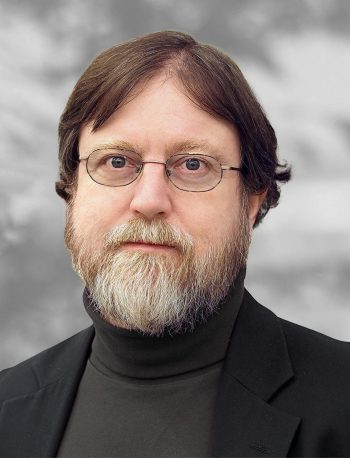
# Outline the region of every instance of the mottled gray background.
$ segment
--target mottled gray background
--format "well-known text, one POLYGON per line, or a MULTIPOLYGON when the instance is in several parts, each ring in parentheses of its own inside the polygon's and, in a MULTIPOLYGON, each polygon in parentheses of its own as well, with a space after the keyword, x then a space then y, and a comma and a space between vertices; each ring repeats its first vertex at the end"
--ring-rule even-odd
POLYGON ((233 56, 249 80, 270 117, 279 138, 281 159, 286 159, 294 165, 294 180, 284 188, 280 207, 271 211, 263 225, 255 231, 246 284, 257 298, 281 316, 343 340, 349 340, 350 328, 350 243, 349 239, 350 219, 350 129, 349 83, 350 79, 350 2, 346 0, 245 0, 237 1, 179 0, 107 1, 79 0, 0 0, 0 308, 1 351, 0 368, 13 364, 70 335, 90 323, 81 304, 82 285, 73 272, 63 244, 64 204, 54 193, 54 183, 57 173, 57 121, 76 79, 94 56, 104 48, 138 35, 161 29, 177 29, 192 33, 197 39, 214 44, 233 56))

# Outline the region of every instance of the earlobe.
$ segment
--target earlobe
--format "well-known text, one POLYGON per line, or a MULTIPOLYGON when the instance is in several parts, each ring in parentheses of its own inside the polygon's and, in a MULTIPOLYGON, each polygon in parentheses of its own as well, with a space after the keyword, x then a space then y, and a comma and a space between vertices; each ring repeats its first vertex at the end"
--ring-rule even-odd
POLYGON ((248 217, 249 221, 250 229, 252 229, 256 220, 256 218, 260 208, 264 201, 267 193, 267 190, 260 193, 250 193, 248 197, 248 217))

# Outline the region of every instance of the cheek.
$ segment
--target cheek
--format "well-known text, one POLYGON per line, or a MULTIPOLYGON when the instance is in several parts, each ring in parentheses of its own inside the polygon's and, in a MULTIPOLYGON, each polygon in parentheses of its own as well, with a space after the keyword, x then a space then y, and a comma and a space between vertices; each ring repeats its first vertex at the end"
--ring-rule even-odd
POLYGON ((235 227, 239 224, 240 212, 240 201, 231 194, 223 196, 208 195, 205 196, 201 195, 197 202, 192 204, 188 212, 187 217, 191 224, 190 233, 200 241, 204 245, 212 244, 232 234, 235 227))
POLYGON ((75 224, 81 227, 96 228, 96 231, 107 231, 122 220, 130 205, 130 192, 125 188, 116 188, 108 187, 97 184, 90 179, 85 173, 81 172, 79 175, 77 191, 75 198, 74 211, 74 215, 73 219, 75 224))

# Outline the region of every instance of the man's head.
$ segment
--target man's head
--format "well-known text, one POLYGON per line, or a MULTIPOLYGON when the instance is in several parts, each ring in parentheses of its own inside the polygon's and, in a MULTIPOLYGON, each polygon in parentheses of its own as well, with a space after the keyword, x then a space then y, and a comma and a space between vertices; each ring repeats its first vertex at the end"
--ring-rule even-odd
POLYGON ((289 169, 278 169, 274 132, 239 69, 228 57, 210 46, 199 44, 187 35, 175 32, 159 32, 109 49, 96 58, 79 80, 69 100, 60 122, 60 181, 56 185, 57 192, 68 201, 66 243, 71 252, 75 268, 83 279, 102 314, 112 323, 152 334, 161 334, 166 329, 177 332, 208 316, 226 295, 238 272, 245 265, 252 228, 260 222, 270 207, 277 205, 279 196, 277 181, 288 181, 290 174, 289 169))

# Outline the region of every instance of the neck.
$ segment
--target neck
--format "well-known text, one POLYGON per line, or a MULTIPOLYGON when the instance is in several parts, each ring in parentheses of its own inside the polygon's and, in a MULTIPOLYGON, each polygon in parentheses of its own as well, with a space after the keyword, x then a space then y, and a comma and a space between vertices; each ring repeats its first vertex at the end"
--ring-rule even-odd
POLYGON ((225 299, 221 302, 217 311, 204 322, 197 325, 194 330, 173 335, 166 333, 160 337, 143 335, 136 331, 126 329, 118 323, 111 323, 105 320, 96 309, 96 305, 91 302, 88 290, 84 291, 84 303, 87 311, 93 321, 96 333, 92 348, 91 361, 96 368, 107 375, 113 376, 115 375, 145 379, 173 376, 204 368, 217 363, 224 358, 234 324, 243 296, 245 270, 242 270, 236 280, 225 299))

